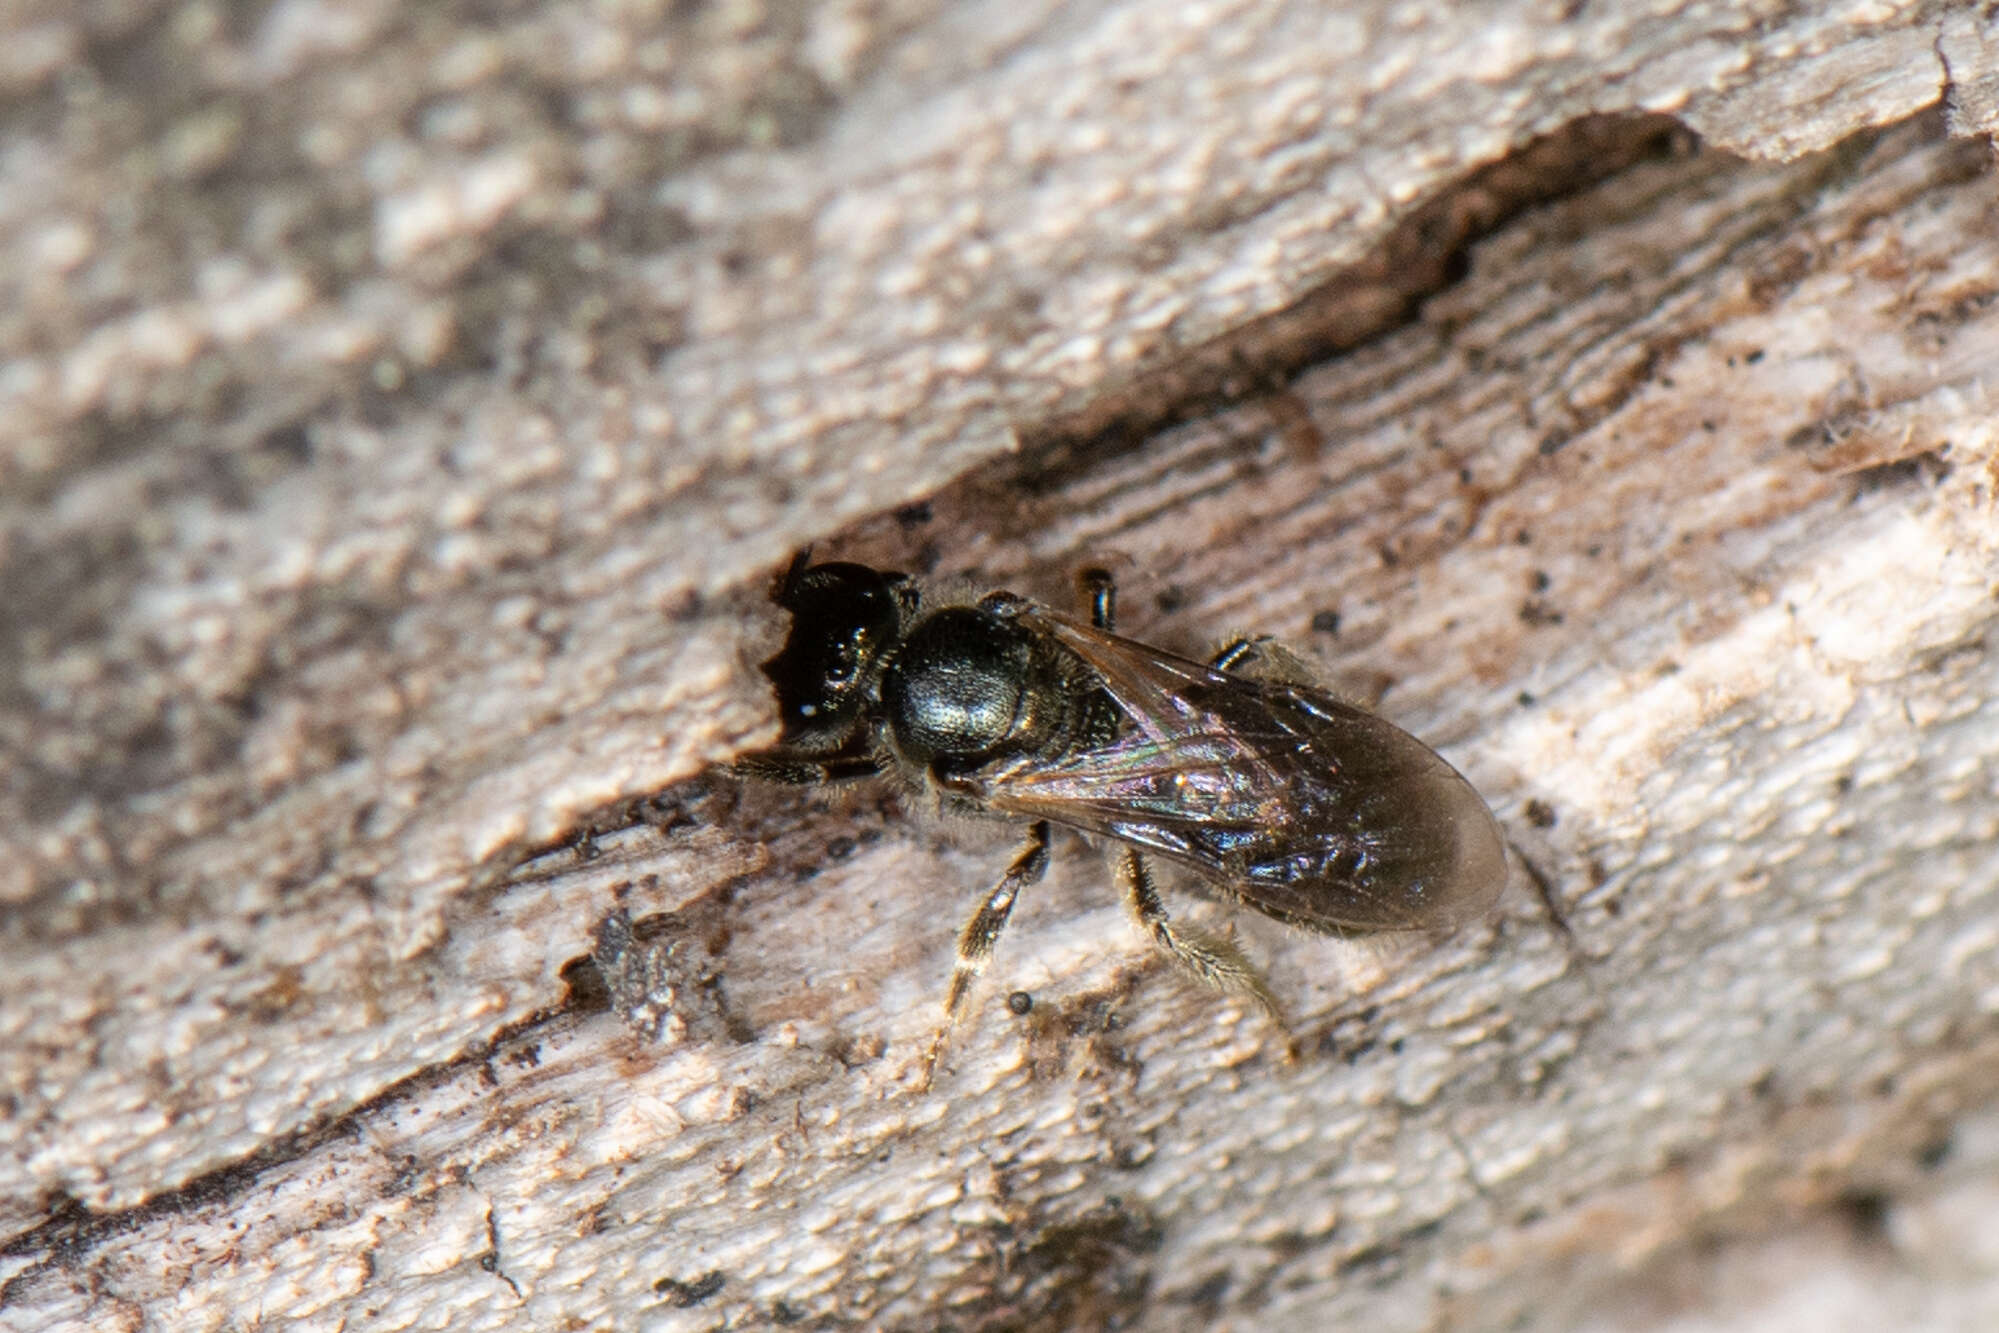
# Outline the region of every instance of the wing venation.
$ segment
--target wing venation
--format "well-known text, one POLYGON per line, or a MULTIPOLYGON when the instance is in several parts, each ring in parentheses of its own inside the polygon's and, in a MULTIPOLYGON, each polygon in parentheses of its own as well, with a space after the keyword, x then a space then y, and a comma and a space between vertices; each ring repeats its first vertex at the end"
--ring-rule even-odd
POLYGON ((978 778, 980 800, 998 809, 1116 838, 1196 869, 1218 889, 1272 916, 1300 926, 1339 934, 1453 925, 1482 915, 1505 882, 1504 847, 1491 814, 1470 784, 1427 746, 1392 724, 1310 686, 1236 676, 1099 630, 1034 606, 1017 613, 1086 662, 1128 721, 1113 742, 1051 762, 1025 762, 978 778))

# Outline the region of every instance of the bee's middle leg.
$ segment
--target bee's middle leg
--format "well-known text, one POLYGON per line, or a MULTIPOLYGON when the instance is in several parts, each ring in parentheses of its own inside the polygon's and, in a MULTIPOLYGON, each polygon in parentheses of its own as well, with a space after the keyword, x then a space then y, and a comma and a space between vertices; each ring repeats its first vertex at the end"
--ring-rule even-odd
POLYGON ((1089 607, 1093 628, 1108 632, 1115 631, 1116 591, 1116 580, 1109 570, 1094 566, 1081 569, 1076 576, 1077 588, 1089 607))
POLYGON ((1050 825, 1045 821, 1036 821, 1029 826, 1026 841, 1002 877, 960 933, 953 975, 945 1001, 943 1022, 934 1035, 923 1066, 921 1087, 927 1089, 965 996, 992 956, 994 944, 1006 925, 1021 889, 1040 880, 1049 863, 1050 825))
POLYGON ((1144 859, 1137 851, 1127 848, 1119 852, 1115 869, 1133 916, 1165 953, 1202 983, 1220 990, 1242 993, 1253 999, 1281 1028, 1287 1028, 1281 1011, 1262 974, 1229 939, 1172 924, 1144 859))

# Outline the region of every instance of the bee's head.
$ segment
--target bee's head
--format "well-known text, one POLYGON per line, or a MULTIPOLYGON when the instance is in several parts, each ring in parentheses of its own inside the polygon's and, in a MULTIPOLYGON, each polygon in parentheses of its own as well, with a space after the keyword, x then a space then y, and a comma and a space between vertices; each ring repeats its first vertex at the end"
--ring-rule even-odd
POLYGON ((885 661, 900 640, 906 620, 916 610, 916 592, 905 576, 843 561, 807 566, 803 556, 793 562, 773 592, 773 600, 792 615, 792 626, 784 647, 761 666, 777 695, 782 731, 779 745, 799 753, 829 753, 849 741, 874 698, 885 661))

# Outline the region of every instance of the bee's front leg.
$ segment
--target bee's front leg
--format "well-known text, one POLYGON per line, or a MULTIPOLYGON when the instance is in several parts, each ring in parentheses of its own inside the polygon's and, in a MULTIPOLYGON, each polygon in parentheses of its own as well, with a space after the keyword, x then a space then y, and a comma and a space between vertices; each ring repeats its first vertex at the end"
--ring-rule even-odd
POLYGON ((728 771, 735 777, 777 784, 803 786, 835 784, 878 776, 884 771, 881 761, 872 754, 833 755, 821 758, 793 755, 780 750, 742 755, 728 765, 728 771))

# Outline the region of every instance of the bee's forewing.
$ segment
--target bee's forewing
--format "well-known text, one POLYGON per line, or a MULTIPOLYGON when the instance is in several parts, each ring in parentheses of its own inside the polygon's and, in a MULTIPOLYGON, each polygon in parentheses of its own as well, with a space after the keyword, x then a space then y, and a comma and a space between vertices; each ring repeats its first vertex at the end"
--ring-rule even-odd
POLYGON ((1105 746, 1049 763, 1024 763, 982 778, 980 798, 997 809, 1050 820, 1138 845, 1200 870, 1218 889, 1280 920, 1329 933, 1421 929, 1457 924, 1485 914, 1507 878, 1503 841, 1481 797, 1451 766, 1406 731, 1312 687, 1240 677, 1097 630, 1039 607, 1021 607, 1015 614, 1071 650, 1093 670, 1132 724, 1126 733, 1105 746))

